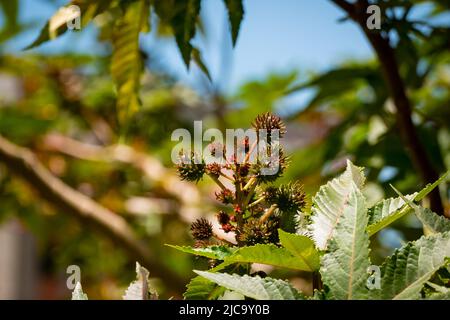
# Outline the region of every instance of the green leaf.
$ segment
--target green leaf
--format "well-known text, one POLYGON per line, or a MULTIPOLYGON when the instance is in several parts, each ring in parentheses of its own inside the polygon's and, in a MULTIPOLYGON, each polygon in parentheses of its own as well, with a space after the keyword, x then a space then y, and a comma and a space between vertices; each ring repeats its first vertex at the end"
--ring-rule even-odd
POLYGON ((450 173, 450 170, 449 170, 443 174, 440 178, 433 183, 431 184, 427 184, 417 195, 414 200, 415 201, 419 201, 423 199, 424 198, 440 184, 445 181, 447 177, 450 173))
POLYGON ((136 273, 137 275, 136 280, 131 283, 127 289, 123 297, 123 300, 158 300, 158 295, 154 289, 150 286, 149 281, 149 271, 138 263, 136 263, 136 273))
POLYGON ((371 291, 374 299, 416 299, 420 298, 420 293, 424 285, 433 275, 437 271, 441 268, 446 265, 448 257, 450 257, 450 232, 440 234, 435 234, 427 237, 423 236, 417 241, 408 243, 403 247, 399 249, 391 256, 387 258, 381 268, 381 290, 371 291))
POLYGON ((445 232, 450 231, 450 220, 444 216, 440 216, 433 212, 428 208, 421 207, 415 204, 404 196, 396 189, 394 189, 400 196, 407 205, 414 210, 417 217, 422 223, 426 233, 428 234, 441 233, 445 232))
POLYGON ((178 47, 180 51, 184 62, 187 68, 189 69, 189 64, 193 47, 190 41, 195 36, 196 30, 196 24, 200 10, 201 0, 180 0, 175 2, 172 8, 173 12, 173 16, 170 20, 170 24, 172 27, 178 47))
POLYGON ((257 245, 241 248, 232 255, 226 258, 223 263, 214 269, 215 271, 219 270, 228 265, 235 263, 258 263, 270 265, 278 267, 312 272, 312 271, 316 270, 315 259, 311 252, 306 253, 310 255, 307 260, 301 259, 297 256, 292 255, 287 249, 278 247, 272 244, 257 244, 257 245))
POLYGON ((285 248, 293 255, 303 261, 310 267, 310 269, 314 271, 319 269, 320 263, 319 253, 316 249, 313 241, 309 238, 305 236, 301 235, 291 234, 279 229, 279 238, 282 245, 285 248))
MULTIPOLYGON (((411 209, 401 197, 396 198, 392 198, 384 200, 369 209, 369 214, 370 216, 368 229, 369 237, 409 213, 411 209)), ((418 202, 428 195, 432 190, 445 180, 450 171, 448 171, 432 184, 428 184, 419 192, 412 195, 407 195, 406 199, 418 202)))
POLYGON ((355 166, 348 159, 345 172, 325 185, 321 187, 313 199, 312 214, 312 221, 308 232, 319 249, 326 249, 327 245, 334 233, 339 220, 349 204, 349 197, 354 188, 352 186, 354 183, 358 189, 363 186, 365 179, 363 172, 363 168, 355 166))
POLYGON ((231 255, 237 250, 232 248, 224 246, 214 246, 195 248, 187 246, 166 245, 177 250, 187 253, 205 257, 212 259, 223 260, 231 255))
POLYGON ((148 4, 146 0, 140 0, 128 4, 124 9, 123 16, 119 18, 114 27, 112 35, 113 51, 111 62, 111 74, 115 83, 117 92, 117 109, 119 122, 124 126, 133 114, 139 110, 141 103, 139 98, 140 80, 140 76, 143 68, 143 64, 141 54, 139 47, 139 34, 141 29, 145 27, 148 17, 148 4))
POLYGON ((195 273, 228 289, 239 293, 245 296, 258 300, 303 300, 305 296, 300 293, 287 282, 282 280, 269 278, 251 277, 247 275, 242 276, 235 274, 231 275, 223 273, 214 273, 194 270, 195 273))
POLYGON ((348 199, 335 231, 327 249, 327 253, 323 257, 320 271, 324 285, 328 286, 330 297, 337 299, 364 299, 368 297, 368 290, 366 287, 366 283, 368 276, 367 270, 370 264, 369 257, 369 238, 366 232, 366 228, 368 219, 366 206, 364 197, 354 182, 352 182, 348 199))
POLYGON ((415 205, 411 203, 415 211, 417 217, 422 223, 427 233, 440 233, 450 231, 450 220, 444 216, 440 216, 433 212, 428 208, 424 208, 420 206, 415 205))
MULTIPOLYGON (((409 212, 409 208, 405 207, 404 208, 405 202, 402 198, 399 197, 395 198, 391 198, 385 199, 378 203, 369 209, 369 224, 367 229, 369 236, 371 236, 380 230, 384 228, 395 221, 399 219, 409 212)), ((417 195, 417 193, 405 196, 412 201, 417 195)))
POLYGON ((88 300, 88 296, 83 292, 82 287, 80 282, 77 282, 74 290, 72 293, 72 299, 70 300, 88 300))
POLYGON ((41 31, 37 39, 36 39, 28 46, 24 50, 30 49, 38 46, 47 41, 52 40, 68 31, 67 22, 71 21, 78 17, 81 19, 81 29, 88 25, 93 18, 106 10, 110 5, 110 0, 104 0, 91 1, 85 0, 73 0, 69 5, 61 7, 48 21, 41 31), (79 6, 80 10, 75 10, 67 9, 72 5, 79 6), (81 17, 79 17, 79 13, 81 13, 81 17))
POLYGON ((243 5, 242 0, 224 0, 226 7, 227 7, 229 19, 231 27, 232 40, 233 46, 235 46, 237 39, 239 33, 240 25, 244 16, 244 9, 243 5))
POLYGON ((187 286, 187 289, 183 296, 186 300, 214 300, 218 298, 225 292, 225 288, 217 286, 217 284, 207 279, 200 276, 197 276, 192 279, 187 286))
POLYGON ((200 52, 197 48, 193 47, 192 52, 192 57, 194 61, 200 69, 207 77, 211 82, 212 80, 212 79, 208 69, 203 60, 200 52))

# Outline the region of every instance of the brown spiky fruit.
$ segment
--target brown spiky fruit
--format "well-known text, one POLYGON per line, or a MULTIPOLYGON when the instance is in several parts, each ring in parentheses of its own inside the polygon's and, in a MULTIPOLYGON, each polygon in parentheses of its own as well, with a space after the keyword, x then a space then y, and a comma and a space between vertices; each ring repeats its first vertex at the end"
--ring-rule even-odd
POLYGON ((219 192, 217 192, 215 193, 216 199, 220 202, 224 204, 229 204, 233 203, 234 199, 234 195, 232 191, 228 189, 224 189, 219 192))
POLYGON ((222 167, 220 164, 216 163, 212 163, 206 165, 205 171, 207 174, 217 178, 220 176, 222 167))
POLYGON ((190 230, 192 235, 195 240, 198 240, 202 241, 207 240, 212 237, 213 234, 212 225, 209 221, 203 218, 201 218, 192 223, 190 230))
POLYGON ((273 130, 279 130, 279 137, 282 138, 286 132, 286 127, 281 118, 275 115, 270 112, 265 113, 257 116, 253 122, 252 121, 252 126, 255 130, 259 131, 259 130, 263 129, 267 130, 267 133, 270 138, 270 131, 273 130))

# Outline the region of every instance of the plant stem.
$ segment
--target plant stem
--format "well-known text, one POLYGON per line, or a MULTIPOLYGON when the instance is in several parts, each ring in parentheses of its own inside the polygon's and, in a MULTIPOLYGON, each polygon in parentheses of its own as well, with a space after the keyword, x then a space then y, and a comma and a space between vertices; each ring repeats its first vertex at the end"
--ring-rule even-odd
POLYGON ((234 183, 235 180, 231 177, 227 175, 222 172, 220 172, 220 175, 225 178, 234 183))
POLYGON ((263 222, 267 221, 274 212, 277 207, 274 203, 264 214, 260 219, 261 222, 263 222))
MULTIPOLYGON (((366 0, 361 0, 351 3, 344 0, 331 0, 338 6, 344 10, 361 28, 374 49, 379 61, 385 82, 387 88, 394 102, 396 109, 396 119, 398 129, 401 137, 405 145, 406 151, 410 158, 413 165, 421 177, 424 183, 432 183, 439 178, 437 171, 434 168, 420 139, 412 120, 412 106, 407 94, 405 83, 401 76, 395 50, 391 45, 389 36, 384 36, 378 31, 368 30, 366 23, 368 18, 367 9, 370 3, 366 0)), ((444 210, 439 190, 438 187, 429 194, 431 210, 439 214, 444 216, 444 210)))
POLYGON ((253 152, 255 148, 257 145, 257 141, 255 141, 250 148, 248 153, 247 153, 245 158, 243 164, 246 164, 249 160, 250 156, 253 152))
POLYGON ((214 182, 223 190, 227 189, 220 180, 216 177, 212 175, 209 175, 214 182))
POLYGON ((243 190, 246 190, 253 185, 256 181, 256 177, 251 177, 244 187, 243 186, 243 190))
POLYGON ((260 198, 247 206, 247 208, 251 208, 257 204, 265 200, 265 196, 264 196, 260 198))

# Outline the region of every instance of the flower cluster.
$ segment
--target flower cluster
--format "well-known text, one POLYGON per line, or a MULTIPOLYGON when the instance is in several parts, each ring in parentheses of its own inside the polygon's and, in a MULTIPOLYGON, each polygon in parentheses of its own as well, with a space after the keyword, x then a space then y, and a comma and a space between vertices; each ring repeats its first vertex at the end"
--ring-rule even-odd
MULTIPOLYGON (((238 246, 272 243, 278 244, 278 229, 286 225, 294 225, 294 214, 305 209, 306 197, 301 184, 297 182, 276 186, 269 186, 282 176, 288 165, 288 159, 285 154, 279 140, 286 132, 286 127, 279 117, 270 113, 264 113, 256 117, 252 124, 253 129, 257 132, 257 141, 251 143, 247 137, 235 144, 235 151, 228 157, 222 144, 216 142, 209 145, 208 151, 214 158, 220 152, 223 156, 223 161, 206 164, 194 154, 186 155, 182 154, 177 168, 181 179, 197 182, 205 175, 209 176, 220 188, 215 194, 217 201, 229 209, 220 210, 215 216, 224 233, 233 233, 238 246), (250 155, 256 153, 256 161, 250 161, 250 155), (238 157, 237 152, 242 152, 243 159, 238 157), (265 135, 259 134, 261 130, 265 130, 265 135), (261 141, 264 147, 259 149, 261 141), (286 219, 293 220, 286 223, 286 219), (196 162, 185 160, 197 160, 196 162), (273 131, 277 136, 276 140, 273 131)), ((197 244, 208 245, 211 237, 219 241, 225 241, 213 232, 211 223, 204 219, 199 219, 192 224, 191 233, 197 244)))

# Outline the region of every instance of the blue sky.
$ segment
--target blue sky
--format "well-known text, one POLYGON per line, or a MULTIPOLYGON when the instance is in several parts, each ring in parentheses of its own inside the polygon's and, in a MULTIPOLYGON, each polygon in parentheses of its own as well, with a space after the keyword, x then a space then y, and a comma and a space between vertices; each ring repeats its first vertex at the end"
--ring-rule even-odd
MULTIPOLYGON (((202 15, 206 17, 207 29, 207 40, 203 42, 200 36, 193 41, 202 48, 205 61, 211 71, 214 81, 219 83, 227 92, 234 92, 238 86, 247 80, 259 78, 272 71, 287 71, 294 68, 304 73, 314 70, 326 69, 348 58, 366 58, 372 55, 370 48, 360 31, 351 23, 337 23, 338 19, 344 15, 327 0, 244 0, 246 14, 241 29, 236 47, 232 50, 226 13, 222 0, 202 0, 202 15), (228 63, 225 71, 220 67, 225 51, 228 63)), ((21 7, 20 14, 22 21, 34 22, 36 26, 31 32, 25 34, 14 42, 9 44, 8 49, 16 52, 34 39, 45 22, 57 9, 59 4, 65 4, 67 1, 20 0, 21 7)), ((151 35, 142 39, 143 47, 147 49, 157 48, 158 59, 183 81, 195 85, 201 75, 193 68, 188 74, 173 40, 160 40, 151 35)), ((71 51, 93 53, 101 51, 100 47, 96 46, 94 28, 89 26, 84 32, 68 34, 35 50, 43 52, 63 52, 71 51)))

